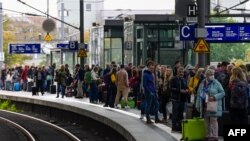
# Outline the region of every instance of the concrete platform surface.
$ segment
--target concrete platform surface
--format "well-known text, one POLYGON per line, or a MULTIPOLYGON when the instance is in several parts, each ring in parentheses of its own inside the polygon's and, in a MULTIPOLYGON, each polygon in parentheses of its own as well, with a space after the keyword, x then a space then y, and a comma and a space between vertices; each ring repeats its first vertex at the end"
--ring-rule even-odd
POLYGON ((162 124, 154 124, 150 125, 146 124, 145 119, 143 120, 139 119, 140 115, 140 111, 136 109, 126 109, 128 110, 116 109, 107 107, 103 107, 104 103, 95 104, 89 103, 89 98, 77 99, 73 97, 56 98, 56 94, 52 94, 46 93, 42 96, 41 95, 37 96, 32 96, 30 92, 19 91, 19 92, 8 91, 0 90, 0 99, 10 99, 14 101, 26 102, 31 103, 57 108, 74 112, 94 119, 115 129, 121 134, 126 136, 128 140, 133 141, 133 140, 140 141, 175 141, 181 139, 181 133, 171 133, 171 128, 166 125, 162 124))

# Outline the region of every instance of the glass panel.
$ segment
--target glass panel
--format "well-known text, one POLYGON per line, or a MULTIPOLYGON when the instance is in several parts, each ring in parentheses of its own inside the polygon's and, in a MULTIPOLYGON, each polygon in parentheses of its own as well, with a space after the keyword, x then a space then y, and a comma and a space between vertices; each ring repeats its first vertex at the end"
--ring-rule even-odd
POLYGON ((160 48, 174 48, 174 41, 161 41, 160 44, 160 48))
POLYGON ((136 36, 137 34, 137 39, 143 38, 143 29, 137 29, 137 33, 136 36))
POLYGON ((123 63, 122 62, 122 50, 121 49, 117 49, 113 48, 112 51, 112 61, 114 61, 119 64, 123 63))
POLYGON ((152 60, 157 62, 158 61, 158 57, 157 52, 158 54, 157 50, 158 52, 157 47, 157 42, 148 42, 147 53, 147 58, 153 59, 152 60))
POLYGON ((115 48, 120 48, 121 50, 122 46, 122 39, 120 38, 112 38, 112 43, 111 47, 112 49, 115 48))
POLYGON ((158 33, 157 29, 148 29, 147 32, 148 30, 147 35, 147 37, 150 38, 157 38, 158 37, 158 33))
POLYGON ((72 74, 73 70, 73 58, 74 60, 73 56, 73 52, 64 52, 65 56, 64 54, 65 58, 65 60, 64 64, 68 64, 69 66, 70 73, 72 74))
POLYGON ((52 52, 53 56, 52 64, 55 63, 58 65, 56 67, 58 68, 60 66, 61 62, 60 63, 61 58, 60 55, 60 51, 55 51, 57 52, 54 51, 52 52))
POLYGON ((161 39, 165 38, 165 39, 169 38, 173 38, 173 30, 164 29, 160 29, 160 37, 161 39))
POLYGON ((112 46, 111 44, 112 51, 111 55, 113 56, 111 58, 113 59, 110 61, 114 61, 120 64, 122 61, 122 39, 120 38, 112 38, 112 44, 111 42, 112 46))
POLYGON ((106 64, 110 62, 110 50, 109 49, 105 49, 104 52, 104 64, 106 64))
POLYGON ((106 49, 110 49, 110 38, 105 38, 104 41, 104 48, 106 49))
POLYGON ((143 56, 142 51, 142 42, 137 42, 137 58, 136 56, 137 60, 137 65, 144 64, 142 61, 143 57, 142 59, 143 56))

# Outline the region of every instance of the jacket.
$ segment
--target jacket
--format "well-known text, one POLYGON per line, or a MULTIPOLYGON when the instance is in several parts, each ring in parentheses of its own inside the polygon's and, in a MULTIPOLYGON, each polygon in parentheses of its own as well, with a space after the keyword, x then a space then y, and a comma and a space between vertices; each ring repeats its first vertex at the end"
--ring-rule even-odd
POLYGON ((145 70, 143 74, 143 86, 145 93, 149 93, 148 94, 152 93, 156 94, 156 91, 155 78, 153 74, 153 73, 148 70, 145 70))
POLYGON ((172 100, 180 102, 186 102, 187 100, 187 95, 189 94, 183 93, 182 94, 180 90, 183 89, 188 89, 187 82, 187 80, 183 78, 179 78, 176 76, 172 78, 170 82, 171 98, 172 100))
MULTIPOLYGON (((208 92, 209 96, 213 96, 217 102, 218 103, 217 108, 217 112, 207 112, 207 116, 217 117, 222 116, 222 100, 225 95, 224 89, 223 88, 219 81, 215 79, 213 79, 211 83, 208 87, 208 92)), ((200 94, 201 96, 202 90, 203 90, 206 79, 205 79, 200 83, 197 93, 197 99, 195 105, 195 106, 198 111, 202 112, 201 108, 202 109, 206 107, 201 106, 204 104, 202 104, 203 100, 202 101, 200 94)))

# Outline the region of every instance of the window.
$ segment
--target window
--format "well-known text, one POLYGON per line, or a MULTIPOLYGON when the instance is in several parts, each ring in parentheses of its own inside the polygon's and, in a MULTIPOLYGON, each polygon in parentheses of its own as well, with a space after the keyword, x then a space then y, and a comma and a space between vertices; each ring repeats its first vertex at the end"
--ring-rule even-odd
POLYGON ((148 29, 148 38, 157 38, 158 37, 158 33, 157 29, 148 29))
POLYGON ((143 29, 137 29, 137 39, 139 39, 143 38, 143 29))
POLYGON ((160 32, 160 38, 173 38, 173 30, 161 29, 160 32))
POLYGON ((86 4, 86 11, 91 11, 91 4, 86 4))
POLYGON ((174 41, 161 41, 160 44, 160 48, 174 48, 174 41))

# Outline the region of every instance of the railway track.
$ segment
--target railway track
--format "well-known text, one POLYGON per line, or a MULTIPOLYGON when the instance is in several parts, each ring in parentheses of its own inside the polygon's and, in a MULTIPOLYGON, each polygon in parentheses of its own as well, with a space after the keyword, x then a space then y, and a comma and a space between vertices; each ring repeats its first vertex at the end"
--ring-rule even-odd
POLYGON ((74 135, 67 131, 62 128, 50 123, 36 118, 21 114, 2 110, 0 110, 0 140, 3 141, 79 141, 81 140, 74 135))

